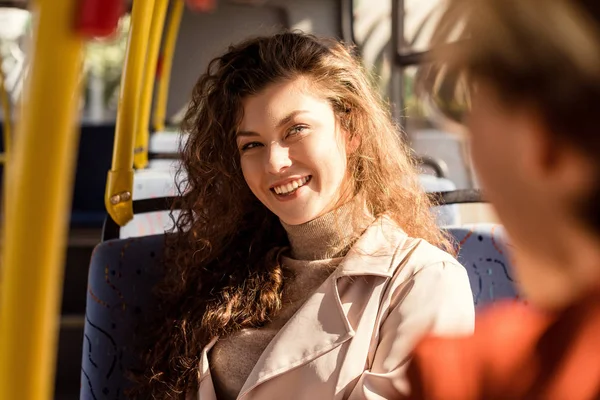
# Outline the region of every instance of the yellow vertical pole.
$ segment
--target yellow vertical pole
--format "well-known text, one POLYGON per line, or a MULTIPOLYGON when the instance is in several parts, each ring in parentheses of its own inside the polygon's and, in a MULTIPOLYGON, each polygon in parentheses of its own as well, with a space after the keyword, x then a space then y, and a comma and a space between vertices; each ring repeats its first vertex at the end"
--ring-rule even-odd
POLYGON ((6 209, 3 221, 3 244, 0 304, 0 400, 35 400, 52 399, 64 259, 78 132, 76 128, 78 106, 80 98, 80 77, 82 65, 83 39, 76 35, 73 27, 77 0, 38 0, 33 3, 34 21, 32 63, 25 88, 22 118, 19 122, 7 172, 6 209))
POLYGON ((113 151, 112 166, 108 174, 105 196, 105 206, 112 219, 121 226, 133 218, 132 199, 133 177, 133 159, 134 143, 137 124, 142 82, 148 41, 155 0, 135 0, 133 4, 125 67, 122 75, 116 126, 115 139, 113 151))
POLYGON ((159 79, 156 102, 155 104, 153 125, 155 131, 159 132, 165 129, 166 112, 173 58, 174 54, 181 21, 185 7, 184 0, 174 0, 171 11, 168 25, 163 47, 162 66, 162 70, 159 79))
POLYGON ((150 114, 152 102, 152 96, 156 73, 158 58, 165 19, 168 4, 168 0, 156 0, 152 17, 147 55, 139 109, 137 128, 134 150, 134 166, 139 169, 145 168, 148 162, 148 151, 150 114))

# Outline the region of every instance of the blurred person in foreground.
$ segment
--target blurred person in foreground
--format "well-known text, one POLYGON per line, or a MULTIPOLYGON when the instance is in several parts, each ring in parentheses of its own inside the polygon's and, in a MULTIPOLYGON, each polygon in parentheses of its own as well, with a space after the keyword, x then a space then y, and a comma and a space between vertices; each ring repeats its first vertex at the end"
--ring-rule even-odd
POLYGON ((495 306, 479 317, 474 337, 450 339, 427 337, 417 348, 409 373, 413 397, 421 399, 600 399, 600 1, 593 0, 450 0, 433 38, 435 55, 422 80, 431 100, 440 104, 443 92, 448 92, 448 82, 463 82, 468 89, 470 104, 466 124, 471 136, 472 156, 486 196, 494 205, 516 248, 515 267, 520 287, 529 304, 513 303, 495 306), (442 45, 455 39, 461 42, 455 46, 442 45))

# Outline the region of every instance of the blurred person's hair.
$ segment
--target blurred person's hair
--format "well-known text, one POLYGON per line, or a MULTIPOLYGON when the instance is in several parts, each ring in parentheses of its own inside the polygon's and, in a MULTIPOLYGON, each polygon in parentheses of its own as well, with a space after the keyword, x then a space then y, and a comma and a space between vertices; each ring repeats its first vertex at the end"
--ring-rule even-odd
POLYGON ((573 146, 595 163, 598 182, 577 208, 581 218, 596 234, 600 233, 600 0, 447 0, 448 4, 432 37, 432 56, 420 71, 419 90, 430 104, 450 118, 460 120, 469 107, 469 93, 476 88, 476 81, 485 82, 494 88, 503 104, 509 107, 531 106, 539 115, 554 137, 573 146))

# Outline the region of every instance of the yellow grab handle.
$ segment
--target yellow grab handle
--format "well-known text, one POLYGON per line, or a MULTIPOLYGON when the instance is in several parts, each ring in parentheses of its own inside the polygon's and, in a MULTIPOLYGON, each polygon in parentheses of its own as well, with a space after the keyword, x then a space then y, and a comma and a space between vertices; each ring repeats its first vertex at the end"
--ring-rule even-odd
POLYGON ((155 0, 137 0, 133 2, 133 6, 127 51, 126 63, 121 81, 112 164, 111 169, 108 174, 105 196, 105 204, 108 214, 118 225, 123 226, 133 218, 132 200, 133 184, 133 156, 135 135, 137 127, 141 91, 148 40, 155 0))
POLYGON ((166 33, 163 47, 162 62, 162 66, 159 78, 154 114, 154 130, 158 132, 165 130, 166 111, 172 66, 178 33, 185 6, 184 0, 174 0, 170 14, 170 18, 166 33))
POLYGON ((134 164, 135 168, 140 169, 145 168, 148 163, 149 122, 152 102, 152 96, 156 74, 157 65, 162 35, 168 4, 168 0, 156 0, 151 26, 148 50, 146 60, 146 64, 141 95, 136 137, 134 149, 134 164))
POLYGON ((40 400, 53 398, 53 389, 66 242, 78 136, 76 127, 81 90, 80 85, 83 57, 83 39, 74 32, 74 19, 79 0, 36 0, 33 5, 34 37, 32 41, 32 61, 23 96, 23 109, 6 171, 6 200, 3 227, 0 303, 0 400, 40 400))

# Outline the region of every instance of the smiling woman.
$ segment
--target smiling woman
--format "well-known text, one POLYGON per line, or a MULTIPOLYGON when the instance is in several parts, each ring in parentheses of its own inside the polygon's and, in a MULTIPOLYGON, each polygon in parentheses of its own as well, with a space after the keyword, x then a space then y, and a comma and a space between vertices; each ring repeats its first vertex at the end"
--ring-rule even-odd
POLYGON ((143 345, 144 369, 134 374, 139 385, 132 395, 142 398, 254 399, 291 398, 301 399, 394 398, 408 394, 405 370, 413 344, 429 331, 441 335, 467 334, 473 330, 474 309, 466 270, 445 250, 451 248, 429 212, 431 204, 417 182, 415 165, 386 108, 359 63, 342 43, 299 33, 285 33, 253 39, 231 47, 227 53, 213 61, 197 83, 182 127, 191 135, 183 151, 183 167, 187 180, 181 188, 182 198, 176 231, 168 237, 164 280, 155 288, 161 304, 155 321, 147 329, 148 342, 143 345))

